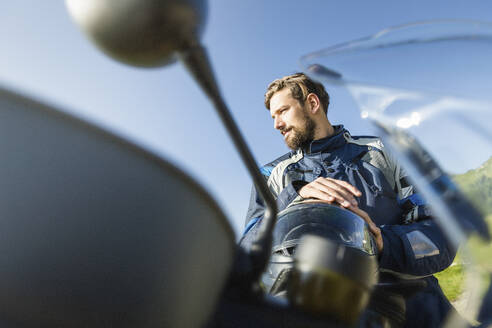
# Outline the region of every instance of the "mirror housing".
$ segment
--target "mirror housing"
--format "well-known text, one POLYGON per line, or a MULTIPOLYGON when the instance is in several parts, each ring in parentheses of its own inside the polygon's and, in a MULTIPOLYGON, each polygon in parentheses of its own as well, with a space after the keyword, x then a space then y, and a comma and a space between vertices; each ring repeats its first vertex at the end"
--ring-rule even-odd
POLYGON ((74 20, 96 45, 107 54, 117 60, 133 66, 146 67, 157 67, 166 65, 175 61, 177 51, 183 50, 196 43, 202 33, 206 18, 207 6, 205 1, 199 0, 97 0, 66 0, 67 7, 74 20))

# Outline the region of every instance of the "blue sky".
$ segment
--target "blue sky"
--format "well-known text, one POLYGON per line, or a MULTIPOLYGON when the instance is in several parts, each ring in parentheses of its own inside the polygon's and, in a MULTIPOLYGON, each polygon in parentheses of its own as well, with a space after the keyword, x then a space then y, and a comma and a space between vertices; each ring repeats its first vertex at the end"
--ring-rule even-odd
MULTIPOLYGON (((169 160, 198 180, 214 197, 226 213, 237 233, 241 230, 248 202, 251 185, 250 179, 210 104, 181 64, 153 70, 128 67, 116 62, 99 52, 81 33, 71 20, 62 1, 17 0, 0 2, 0 85, 33 96, 106 128, 148 149, 169 160)), ((492 20, 492 3, 485 1, 296 1, 292 0, 248 1, 209 0, 208 19, 203 38, 224 96, 258 162, 264 163, 288 151, 262 103, 266 86, 271 80, 300 70, 299 57, 315 50, 375 33, 386 27, 419 20, 454 18, 492 20)), ((359 111, 347 91, 340 89, 329 90, 332 98, 329 113, 331 123, 342 123, 354 134, 367 134, 371 132, 368 123, 360 119, 359 111)))

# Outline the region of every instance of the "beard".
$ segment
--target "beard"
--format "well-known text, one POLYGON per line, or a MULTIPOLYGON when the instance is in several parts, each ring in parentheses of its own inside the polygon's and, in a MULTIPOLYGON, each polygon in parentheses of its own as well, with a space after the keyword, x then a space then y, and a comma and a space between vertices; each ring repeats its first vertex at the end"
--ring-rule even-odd
POLYGON ((304 121, 302 126, 296 127, 292 127, 290 130, 290 136, 285 140, 286 144, 290 149, 295 150, 302 147, 309 145, 313 141, 314 137, 315 128, 316 126, 314 120, 304 113, 304 121))

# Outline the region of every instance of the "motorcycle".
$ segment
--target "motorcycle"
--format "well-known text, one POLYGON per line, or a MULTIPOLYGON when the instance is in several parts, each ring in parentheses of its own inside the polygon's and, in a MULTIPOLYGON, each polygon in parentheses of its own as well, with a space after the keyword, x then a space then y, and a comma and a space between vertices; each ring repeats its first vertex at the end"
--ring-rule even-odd
MULTIPOLYGON (((410 282, 378 285, 374 276, 375 252, 367 226, 355 214, 330 206, 303 204, 301 208, 293 208, 279 216, 286 223, 310 211, 337 212, 335 216, 346 220, 332 222, 353 222, 355 227, 338 226, 340 232, 336 237, 301 236, 288 284, 289 301, 264 294, 260 281, 282 228, 277 223, 276 204, 265 183, 220 94, 204 49, 198 40, 205 21, 205 2, 196 0, 98 1, 67 0, 67 6, 74 19, 102 50, 116 59, 135 66, 156 67, 172 63, 180 58, 211 100, 268 207, 262 226, 248 251, 237 245, 228 220, 207 192, 182 171, 163 159, 101 129, 27 97, 5 90, 0 91, 1 125, 1 150, 6 160, 0 170, 4 187, 0 198, 2 213, 0 247, 2 251, 2 268, 0 317, 5 327, 91 326, 152 327, 328 327, 401 325, 401 295, 418 287, 410 282), (314 298, 312 281, 329 282, 325 290, 331 291, 344 278, 348 279, 346 290, 355 290, 361 301, 357 306, 314 298), (379 300, 385 300, 386 316, 375 310, 379 300), (332 280, 332 275, 318 274, 320 268, 340 273, 332 280), (351 288, 353 281, 360 282, 363 288, 351 288), (338 242, 342 234, 351 244, 338 242), (135 20, 130 19, 135 12, 142 13, 135 20)), ((476 232, 488 239, 488 232, 479 214, 459 220, 456 230, 466 233, 476 232)), ((449 186, 438 185, 458 212, 474 210, 459 198, 459 191, 449 193, 449 186)), ((422 157, 419 146, 405 147, 407 157, 416 161, 422 157)), ((421 171, 438 170, 436 162, 426 160, 421 171)), ((282 284, 281 277, 277 274, 272 286, 282 284)), ((486 310, 484 324, 492 318, 486 310)), ((314 70, 325 72, 321 66, 314 66, 314 70)), ((446 175, 439 170, 436 179, 446 175)), ((405 134, 398 140, 409 140, 405 134)), ((482 308, 490 308, 490 300, 482 308)))

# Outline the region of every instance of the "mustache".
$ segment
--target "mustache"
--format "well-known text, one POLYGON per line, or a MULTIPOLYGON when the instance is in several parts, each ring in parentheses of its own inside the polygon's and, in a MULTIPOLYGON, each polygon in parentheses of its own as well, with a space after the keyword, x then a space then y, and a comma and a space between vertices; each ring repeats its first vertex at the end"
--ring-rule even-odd
POLYGON ((282 135, 286 135, 284 134, 292 130, 294 128, 292 127, 288 127, 280 129, 281 136, 282 135))

